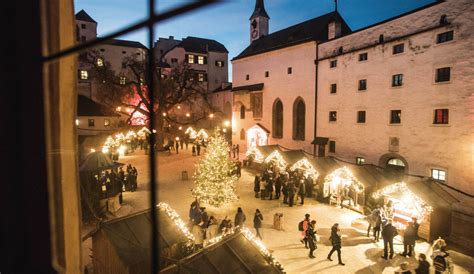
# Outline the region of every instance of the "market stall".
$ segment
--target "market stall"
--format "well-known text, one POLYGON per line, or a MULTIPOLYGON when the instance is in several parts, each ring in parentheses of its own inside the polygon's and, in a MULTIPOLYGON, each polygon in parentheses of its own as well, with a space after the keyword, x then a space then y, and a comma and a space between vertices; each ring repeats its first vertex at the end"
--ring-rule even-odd
POLYGON ((419 232, 419 236, 429 241, 431 241, 439 237, 449 237, 450 229, 451 211, 450 207, 452 203, 457 202, 457 200, 433 180, 427 179, 412 179, 412 181, 406 182, 399 182, 388 185, 372 193, 374 198, 382 200, 386 204, 390 201, 393 206, 393 218, 394 224, 399 230, 404 230, 408 223, 415 216, 420 225, 419 232))
POLYGON ((319 173, 314 167, 308 159, 308 158, 305 157, 297 161, 290 167, 290 171, 299 171, 303 173, 303 176, 309 176, 315 181, 317 180, 320 174, 319 173))
POLYGON ((353 174, 347 166, 343 166, 335 170, 328 175, 324 178, 323 187, 323 193, 324 197, 328 197, 330 202, 335 199, 337 204, 343 204, 353 208, 359 211, 362 210, 359 205, 360 204, 358 200, 360 193, 363 193, 365 187, 353 174))
POLYGON ((282 152, 281 148, 277 145, 264 145, 266 146, 261 146, 251 147, 247 150, 246 154, 247 158, 246 157, 245 162, 250 164, 253 163, 262 164, 267 157, 272 153, 275 151, 282 152))

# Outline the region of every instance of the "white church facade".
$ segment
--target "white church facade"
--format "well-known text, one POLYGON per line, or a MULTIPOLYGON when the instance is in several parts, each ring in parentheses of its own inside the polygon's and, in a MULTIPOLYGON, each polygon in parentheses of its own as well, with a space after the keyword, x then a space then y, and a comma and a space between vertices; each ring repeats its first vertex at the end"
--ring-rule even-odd
POLYGON ((474 177, 474 122, 473 112, 474 92, 473 59, 474 8, 470 0, 456 0, 439 1, 357 31, 352 31, 338 12, 332 12, 273 33, 268 32, 269 18, 262 0, 257 0, 255 10, 250 19, 250 45, 233 59, 233 142, 246 149, 257 144, 278 144, 291 149, 302 149, 318 156, 333 156, 343 160, 360 164, 373 164, 411 174, 434 178, 468 193, 474 193, 473 181, 474 177))

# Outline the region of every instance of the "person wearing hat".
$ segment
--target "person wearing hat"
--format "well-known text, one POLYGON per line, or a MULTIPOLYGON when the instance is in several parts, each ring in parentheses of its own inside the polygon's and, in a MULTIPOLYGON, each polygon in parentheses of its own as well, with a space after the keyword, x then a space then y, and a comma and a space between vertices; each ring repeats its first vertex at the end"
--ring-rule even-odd
POLYGON ((331 241, 332 247, 331 251, 330 252, 327 257, 328 261, 332 261, 331 257, 334 252, 337 251, 338 257, 338 262, 339 264, 344 266, 345 265, 342 261, 341 256, 341 242, 342 244, 341 238, 341 234, 340 230, 339 225, 340 224, 336 223, 331 227, 331 235, 329 239, 331 241))

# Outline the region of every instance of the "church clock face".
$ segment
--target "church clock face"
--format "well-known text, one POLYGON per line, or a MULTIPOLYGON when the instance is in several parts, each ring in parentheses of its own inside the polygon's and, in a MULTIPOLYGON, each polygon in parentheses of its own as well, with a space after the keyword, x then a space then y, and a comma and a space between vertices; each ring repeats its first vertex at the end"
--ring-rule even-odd
POLYGON ((253 30, 251 36, 252 34, 252 38, 257 38, 258 34, 258 31, 257 30, 253 30))

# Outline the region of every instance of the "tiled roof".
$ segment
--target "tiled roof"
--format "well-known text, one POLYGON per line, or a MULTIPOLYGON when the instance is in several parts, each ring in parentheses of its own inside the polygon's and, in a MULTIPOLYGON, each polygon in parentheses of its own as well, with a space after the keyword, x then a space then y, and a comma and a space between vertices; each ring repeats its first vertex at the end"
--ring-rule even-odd
POLYGON ((187 37, 182 40, 176 47, 180 47, 185 49, 186 52, 203 53, 207 53, 211 51, 214 52, 219 52, 228 53, 228 51, 223 44, 220 43, 215 40, 208 39, 195 37, 187 37))
POLYGON ((92 17, 82 9, 82 10, 78 12, 75 16, 76 20, 79 20, 89 22, 98 23, 93 19, 92 18, 92 17))
POLYGON ((137 48, 141 48, 146 49, 148 48, 141 43, 137 41, 124 40, 118 39, 111 39, 103 42, 103 44, 114 45, 128 47, 137 48))
POLYGON ((236 57, 232 60, 240 59, 249 56, 298 44, 310 41, 328 41, 328 24, 335 19, 341 22, 341 35, 345 35, 351 33, 351 30, 339 13, 335 12, 332 12, 312 19, 262 37, 254 41, 236 57))

